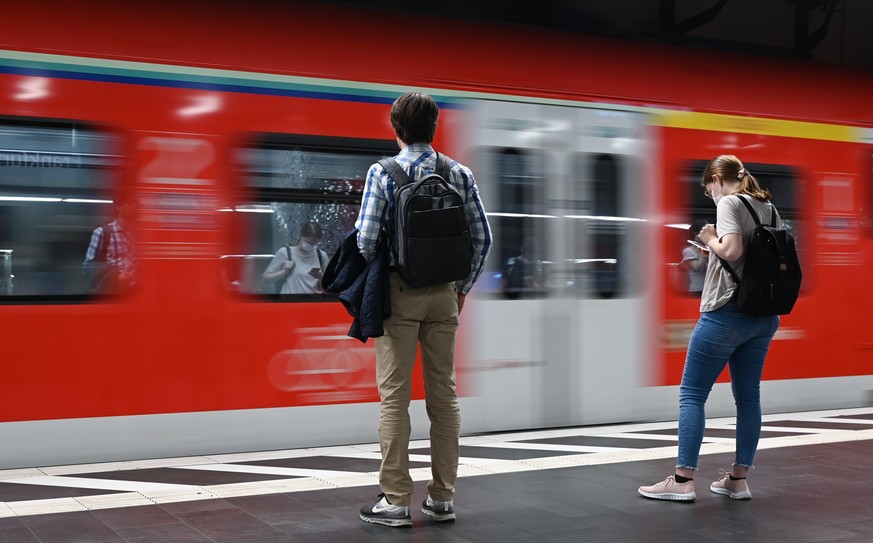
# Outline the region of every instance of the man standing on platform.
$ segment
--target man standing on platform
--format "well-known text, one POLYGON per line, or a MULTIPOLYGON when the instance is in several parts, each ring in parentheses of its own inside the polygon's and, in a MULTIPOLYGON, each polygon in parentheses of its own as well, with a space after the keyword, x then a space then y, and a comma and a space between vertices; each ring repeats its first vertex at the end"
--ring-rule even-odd
MULTIPOLYGON (((462 195, 472 242, 472 264, 467 276, 455 282, 415 287, 408 284, 395 269, 395 254, 391 254, 391 271, 389 277, 391 316, 384 320, 384 336, 376 338, 376 379, 381 400, 379 426, 382 461, 380 472, 381 493, 376 503, 361 508, 360 517, 363 521, 390 526, 411 526, 410 504, 413 492, 413 482, 409 472, 409 444, 411 429, 408 408, 411 400, 412 376, 418 345, 421 349, 427 414, 430 420, 432 479, 428 484, 428 494, 422 505, 422 512, 437 521, 455 520, 453 502, 459 455, 460 411, 456 391, 454 356, 458 319, 467 294, 481 273, 491 245, 491 232, 473 175, 469 168, 449 159, 447 181, 462 195)), ((410 91, 397 99, 391 108, 390 119, 401 151, 393 158, 409 179, 416 180, 437 170, 438 155, 431 146, 437 126, 439 108, 431 96, 410 91)), ((379 162, 369 168, 359 216, 356 223, 360 253, 369 261, 374 258, 381 236, 395 235, 389 225, 394 225, 396 180, 379 162)))

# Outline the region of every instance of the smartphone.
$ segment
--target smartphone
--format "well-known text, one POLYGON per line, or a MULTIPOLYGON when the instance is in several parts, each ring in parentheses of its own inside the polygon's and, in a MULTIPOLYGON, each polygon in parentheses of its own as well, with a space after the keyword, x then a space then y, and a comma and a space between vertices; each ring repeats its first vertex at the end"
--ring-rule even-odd
POLYGON ((694 240, 687 240, 687 244, 688 243, 707 252, 711 250, 706 246, 694 240))
POLYGON ((319 267, 313 267, 309 272, 309 274, 314 275, 320 274, 322 269, 319 267))

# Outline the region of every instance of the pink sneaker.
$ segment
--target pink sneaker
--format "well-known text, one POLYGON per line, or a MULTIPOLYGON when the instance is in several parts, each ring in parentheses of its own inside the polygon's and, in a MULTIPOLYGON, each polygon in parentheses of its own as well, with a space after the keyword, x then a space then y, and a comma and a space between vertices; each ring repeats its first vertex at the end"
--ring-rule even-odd
POLYGON ((719 494, 726 495, 735 500, 747 500, 751 499, 751 494, 745 479, 733 480, 730 479, 730 473, 719 468, 720 477, 717 481, 713 482, 710 487, 711 492, 719 494))
POLYGON ((696 494, 694 488, 694 482, 690 481, 683 483, 677 483, 673 474, 663 481, 650 486, 639 487, 638 492, 645 497, 655 499, 681 501, 692 501, 696 499, 696 494))

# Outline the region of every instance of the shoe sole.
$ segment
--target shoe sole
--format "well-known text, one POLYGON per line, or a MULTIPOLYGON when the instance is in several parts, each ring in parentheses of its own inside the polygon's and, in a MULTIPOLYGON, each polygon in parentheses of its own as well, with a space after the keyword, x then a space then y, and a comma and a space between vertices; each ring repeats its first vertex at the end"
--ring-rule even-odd
POLYGON ((650 493, 638 490, 639 494, 647 498, 653 499, 673 501, 694 501, 696 498, 696 493, 681 494, 671 493, 650 493))
POLYGON ((425 508, 422 508, 421 511, 424 514, 432 518, 434 521, 439 522, 452 521, 456 520, 456 516, 454 512, 441 514, 425 508))
POLYGON ((711 487, 710 491, 714 493, 727 496, 735 500, 751 500, 751 495, 750 491, 737 492, 733 492, 729 490, 720 488, 715 488, 711 487))
POLYGON ((368 517, 360 513, 360 519, 365 522, 387 526, 392 527, 411 527, 413 523, 411 519, 400 519, 378 518, 368 517))

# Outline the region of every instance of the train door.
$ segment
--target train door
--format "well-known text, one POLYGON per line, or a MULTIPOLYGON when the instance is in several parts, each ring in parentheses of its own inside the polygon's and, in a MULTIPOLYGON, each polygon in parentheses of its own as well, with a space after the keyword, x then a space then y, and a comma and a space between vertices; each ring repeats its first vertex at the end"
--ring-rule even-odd
POLYGON ((640 277, 644 257, 642 240, 644 196, 648 183, 637 183, 645 145, 643 116, 627 112, 502 102, 483 102, 474 104, 469 153, 492 228, 494 243, 483 277, 477 285, 478 303, 472 306, 475 331, 473 362, 466 368, 474 375, 473 408, 464 411, 468 425, 495 430, 512 428, 562 426, 630 417, 647 338, 640 277))

